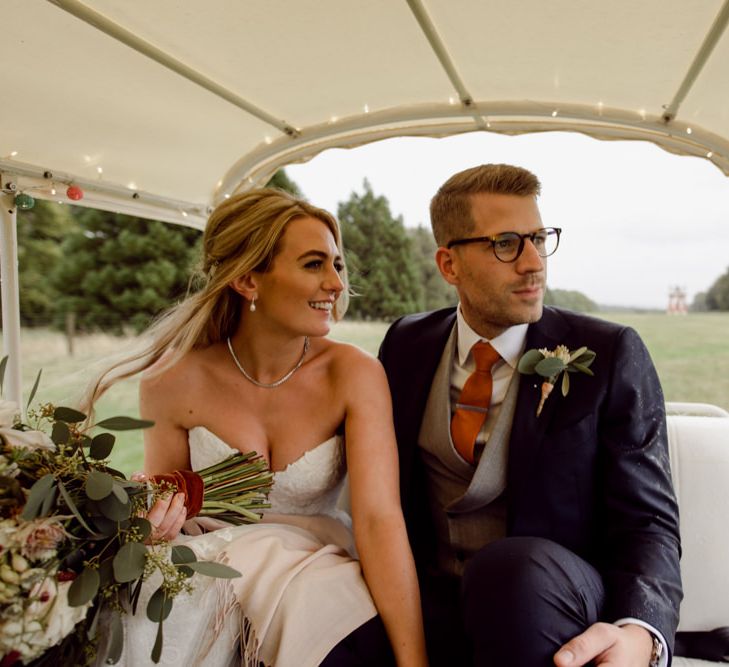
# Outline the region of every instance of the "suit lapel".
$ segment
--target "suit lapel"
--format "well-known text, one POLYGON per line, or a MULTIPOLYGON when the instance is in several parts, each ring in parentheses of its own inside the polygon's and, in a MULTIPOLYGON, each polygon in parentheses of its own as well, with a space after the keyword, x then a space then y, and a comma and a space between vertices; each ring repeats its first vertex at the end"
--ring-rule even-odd
MULTIPOLYGON (((521 375, 519 390, 510 440, 507 492, 510 498, 509 507, 510 514, 513 507, 513 500, 522 496, 522 492, 529 481, 532 469, 543 440, 544 433, 555 416, 560 402, 555 394, 560 392, 559 382, 554 388, 550 397, 545 403, 542 413, 537 418, 536 411, 541 395, 542 376, 534 375, 521 375)), ((525 350, 544 348, 553 349, 564 341, 569 327, 558 312, 545 308, 542 319, 528 327, 525 350)))

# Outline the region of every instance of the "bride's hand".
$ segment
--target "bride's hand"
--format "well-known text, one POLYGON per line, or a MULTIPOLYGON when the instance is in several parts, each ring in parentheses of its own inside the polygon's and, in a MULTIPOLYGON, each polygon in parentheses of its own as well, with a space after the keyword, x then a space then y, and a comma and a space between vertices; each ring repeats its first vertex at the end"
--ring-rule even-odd
MULTIPOLYGON (((159 499, 149 510, 146 517, 152 526, 151 541, 172 540, 178 535, 187 517, 187 511, 184 503, 185 497, 183 493, 175 493, 159 499)), ((130 478, 135 481, 142 482, 147 481, 147 476, 143 473, 134 473, 130 478)))

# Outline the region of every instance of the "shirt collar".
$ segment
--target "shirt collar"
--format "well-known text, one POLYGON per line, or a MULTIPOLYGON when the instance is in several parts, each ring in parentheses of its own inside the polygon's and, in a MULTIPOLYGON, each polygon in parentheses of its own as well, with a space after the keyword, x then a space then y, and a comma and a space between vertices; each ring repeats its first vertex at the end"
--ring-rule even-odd
POLYGON ((464 318, 459 304, 457 311, 457 341, 459 361, 460 365, 464 367, 469 357, 471 349, 474 344, 482 340, 490 343, 511 368, 516 369, 519 358, 525 346, 528 323, 519 324, 510 327, 493 339, 489 340, 480 336, 467 323, 464 318))

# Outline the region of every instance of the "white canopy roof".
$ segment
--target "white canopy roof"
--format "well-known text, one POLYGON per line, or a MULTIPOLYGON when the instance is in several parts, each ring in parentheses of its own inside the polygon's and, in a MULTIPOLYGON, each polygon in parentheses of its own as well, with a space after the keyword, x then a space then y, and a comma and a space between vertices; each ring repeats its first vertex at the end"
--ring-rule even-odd
POLYGON ((22 393, 14 193, 24 190, 35 197, 64 200, 67 185, 79 185, 87 194, 78 204, 202 227, 209 209, 228 194, 265 183, 279 166, 309 158, 328 147, 349 147, 389 137, 408 135, 443 136, 474 131, 512 133, 570 129, 605 139, 646 139, 672 152, 705 157, 729 175, 729 0, 610 0, 513 0, 111 0, 0 0, 0 267, 2 271, 3 346, 10 357, 6 379, 6 397, 18 401, 22 393))
POLYGON ((82 204, 202 227, 208 209, 229 193, 265 183, 278 167, 313 156, 325 148, 353 146, 391 136, 412 135, 441 136, 478 130, 512 133, 570 129, 605 139, 646 139, 673 152, 706 157, 729 175, 729 164, 729 0, 612 0, 608 3, 568 0, 295 0, 51 0, 2 0, 0 52, 0 173, 37 197, 50 198, 54 184, 62 200, 67 184, 75 183, 87 192, 82 204))

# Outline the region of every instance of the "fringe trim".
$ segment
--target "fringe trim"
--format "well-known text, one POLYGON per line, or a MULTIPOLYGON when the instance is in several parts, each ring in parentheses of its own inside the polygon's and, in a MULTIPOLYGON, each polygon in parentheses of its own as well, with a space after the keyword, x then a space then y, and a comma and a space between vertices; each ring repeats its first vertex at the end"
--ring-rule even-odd
MULTIPOLYGON (((255 628, 251 620, 243 613, 230 581, 223 579, 216 579, 215 583, 210 588, 208 592, 219 606, 204 632, 204 636, 208 639, 199 648, 192 663, 192 667, 204 667, 206 663, 206 658, 223 631, 230 614, 240 614, 240 623, 236 633, 232 640, 239 647, 240 667, 271 667, 263 662, 260 656, 260 646, 255 628)), ((222 563, 227 563, 228 559, 224 555, 216 560, 222 563)))

